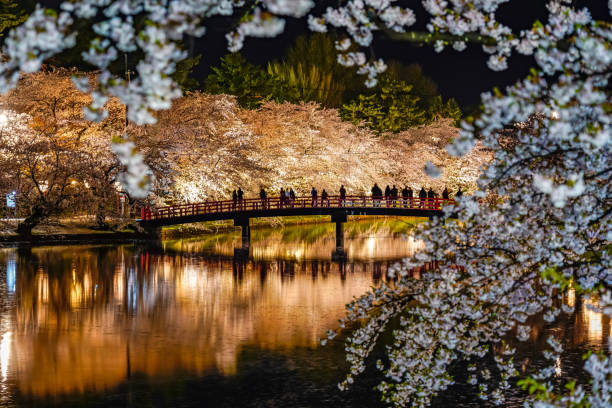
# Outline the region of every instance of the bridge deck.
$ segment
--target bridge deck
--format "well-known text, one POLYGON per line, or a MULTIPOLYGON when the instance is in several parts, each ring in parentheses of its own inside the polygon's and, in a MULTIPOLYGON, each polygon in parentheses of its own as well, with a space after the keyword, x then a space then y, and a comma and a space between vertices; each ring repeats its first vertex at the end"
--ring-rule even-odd
POLYGON ((316 201, 309 197, 297 197, 293 200, 284 201, 279 198, 255 199, 244 199, 236 202, 232 200, 186 204, 149 209, 144 207, 141 212, 141 223, 146 226, 156 227, 168 225, 207 221, 230 219, 244 219, 264 217, 316 215, 377 215, 431 217, 443 215, 442 207, 455 201, 438 198, 387 199, 364 196, 346 196, 343 200, 338 196, 330 196, 327 200, 323 200, 319 197, 316 201))

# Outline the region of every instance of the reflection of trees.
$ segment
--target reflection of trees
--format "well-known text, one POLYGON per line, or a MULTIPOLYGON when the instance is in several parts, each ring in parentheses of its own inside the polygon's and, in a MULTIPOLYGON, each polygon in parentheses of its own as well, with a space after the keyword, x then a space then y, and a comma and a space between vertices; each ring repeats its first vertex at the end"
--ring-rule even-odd
MULTIPOLYGON (((335 248, 335 226, 332 222, 312 225, 285 226, 281 229, 262 228, 252 229, 251 244, 252 254, 255 259, 283 259, 299 261, 303 259, 328 259, 335 248)), ((346 223, 345 232, 345 246, 351 259, 362 261, 385 259, 394 260, 411 255, 421 248, 421 244, 413 240, 410 234, 411 224, 406 220, 389 218, 384 220, 378 219, 346 223)), ((208 237, 204 237, 196 239, 169 241, 165 243, 166 248, 179 252, 200 252, 207 251, 228 256, 232 256, 234 248, 241 245, 239 234, 224 234, 208 237)))
MULTIPOLYGON (((248 261, 128 250, 120 247, 42 248, 10 255, 17 260, 17 281, 12 316, 0 310, 0 318, 12 332, 11 370, 22 393, 45 395, 109 389, 134 374, 169 375, 179 372, 199 374, 211 370, 231 374, 236 370, 238 356, 244 349, 281 351, 298 347, 311 348, 317 346, 317 339, 344 314, 344 303, 367 289, 371 284, 389 280, 385 272, 392 261, 334 263, 327 260, 296 260, 286 259, 248 261)), ((546 339, 550 330, 554 330, 570 348, 581 349, 584 345, 600 344, 610 333, 610 320, 587 309, 585 304, 576 304, 575 314, 561 315, 557 326, 549 326, 540 318, 531 319, 532 336, 526 353, 547 348, 546 339)), ((533 368, 534 360, 526 359, 524 369, 533 368)), ((0 252, 0 265, 6 264, 6 252, 0 252)), ((570 366, 564 361, 559 364, 564 373, 570 366)), ((573 300, 568 298, 564 302, 571 305, 573 300)))
POLYGON ((282 260, 232 263, 230 259, 209 259, 147 252, 137 253, 121 248, 82 248, 76 250, 57 248, 36 249, 25 256, 19 256, 13 343, 16 381, 21 392, 42 395, 89 390, 102 390, 117 385, 133 373, 160 375, 178 372, 201 373, 210 369, 232 374, 236 368, 237 355, 243 347, 249 345, 261 349, 280 350, 298 347, 316 347, 318 338, 344 314, 344 304, 354 296, 363 293, 371 284, 371 267, 356 271, 347 264, 342 268, 351 278, 341 281, 338 264, 319 262, 313 275, 311 263, 282 260))

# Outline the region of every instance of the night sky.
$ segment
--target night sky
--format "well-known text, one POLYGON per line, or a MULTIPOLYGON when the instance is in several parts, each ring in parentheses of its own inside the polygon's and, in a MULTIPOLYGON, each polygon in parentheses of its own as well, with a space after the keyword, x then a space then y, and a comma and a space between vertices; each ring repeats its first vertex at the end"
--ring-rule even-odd
MULTIPOLYGON (((421 46, 387 39, 381 34, 377 34, 372 47, 376 57, 391 58, 407 63, 419 63, 423 68, 424 73, 436 81, 444 98, 453 97, 463 106, 478 105, 480 92, 489 90, 495 86, 502 88, 524 77, 534 64, 532 58, 514 54, 509 61, 509 69, 502 72, 494 72, 485 65, 489 55, 484 53, 479 45, 468 45, 467 49, 461 52, 448 48, 437 54, 431 46, 421 46)), ((268 61, 282 58, 297 36, 309 32, 305 20, 288 18, 285 33, 274 39, 247 39, 242 54, 253 63, 264 66, 268 61)), ((194 77, 202 82, 210 71, 210 67, 218 64, 220 57, 227 53, 226 46, 225 33, 230 30, 227 19, 217 19, 207 23, 207 33, 204 37, 194 40, 194 54, 202 54, 201 62, 194 72, 194 77)), ((544 0, 512 0, 500 7, 498 14, 500 20, 515 29, 529 28, 536 19, 545 20, 547 14, 544 0)), ((609 21, 608 0, 581 0, 574 3, 588 6, 595 18, 609 21)), ((409 4, 417 14, 417 26, 413 29, 423 32, 427 15, 418 2, 405 0, 398 3, 409 4)), ((324 1, 319 1, 314 15, 324 10, 327 4, 337 4, 337 1, 324 1)), ((56 7, 60 0, 47 0, 39 2, 47 6, 56 7)))

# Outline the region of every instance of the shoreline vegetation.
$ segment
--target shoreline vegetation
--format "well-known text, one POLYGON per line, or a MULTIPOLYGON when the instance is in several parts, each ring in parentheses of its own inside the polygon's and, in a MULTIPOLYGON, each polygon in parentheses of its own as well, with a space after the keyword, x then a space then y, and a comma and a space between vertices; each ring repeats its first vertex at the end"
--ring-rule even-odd
MULTIPOLYGON (((40 226, 28 238, 13 232, 6 232, 0 229, 0 247, 53 245, 98 244, 139 241, 168 240, 190 238, 235 232, 239 233, 241 227, 234 227, 232 220, 216 221, 177 225, 163 228, 160 236, 155 236, 139 232, 133 224, 126 224, 121 230, 94 230, 86 220, 72 218, 68 219, 59 219, 40 226)), ((251 229, 278 228, 300 225, 310 225, 331 223, 329 216, 293 216, 289 217, 256 218, 251 221, 251 229)), ((400 220, 414 227, 425 218, 411 217, 362 216, 349 216, 349 222, 379 219, 400 220)), ((0 219, 0 227, 6 227, 9 222, 0 219)))

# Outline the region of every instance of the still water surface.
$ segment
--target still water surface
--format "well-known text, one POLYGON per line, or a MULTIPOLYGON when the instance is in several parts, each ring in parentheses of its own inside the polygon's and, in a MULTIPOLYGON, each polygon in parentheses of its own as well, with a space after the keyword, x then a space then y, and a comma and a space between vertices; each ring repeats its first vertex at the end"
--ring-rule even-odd
MULTIPOLYGON (((351 393, 340 393, 335 386, 346 370, 341 341, 321 348, 317 340, 343 316, 345 304, 385 278, 386 267, 421 248, 409 235, 410 225, 402 221, 365 221, 346 224, 348 262, 331 262, 335 241, 333 224, 253 230, 252 253, 248 260, 233 258, 233 249, 241 244, 239 234, 221 234, 195 239, 168 241, 155 245, 80 246, 0 249, 0 406, 86 406, 337 407, 378 407, 378 394, 371 389, 379 379, 375 370, 359 381, 351 393)), ((545 338, 552 330, 563 337, 569 356, 558 364, 558 378, 581 377, 581 354, 588 348, 600 348, 610 332, 611 321, 579 304, 576 312, 550 327, 534 320, 531 340, 520 349, 520 370, 528 370, 541 363, 537 352, 546 347, 545 338)), ((470 389, 460 384, 436 402, 438 406, 480 406, 470 389)), ((520 394, 510 400, 517 405, 520 394)))

